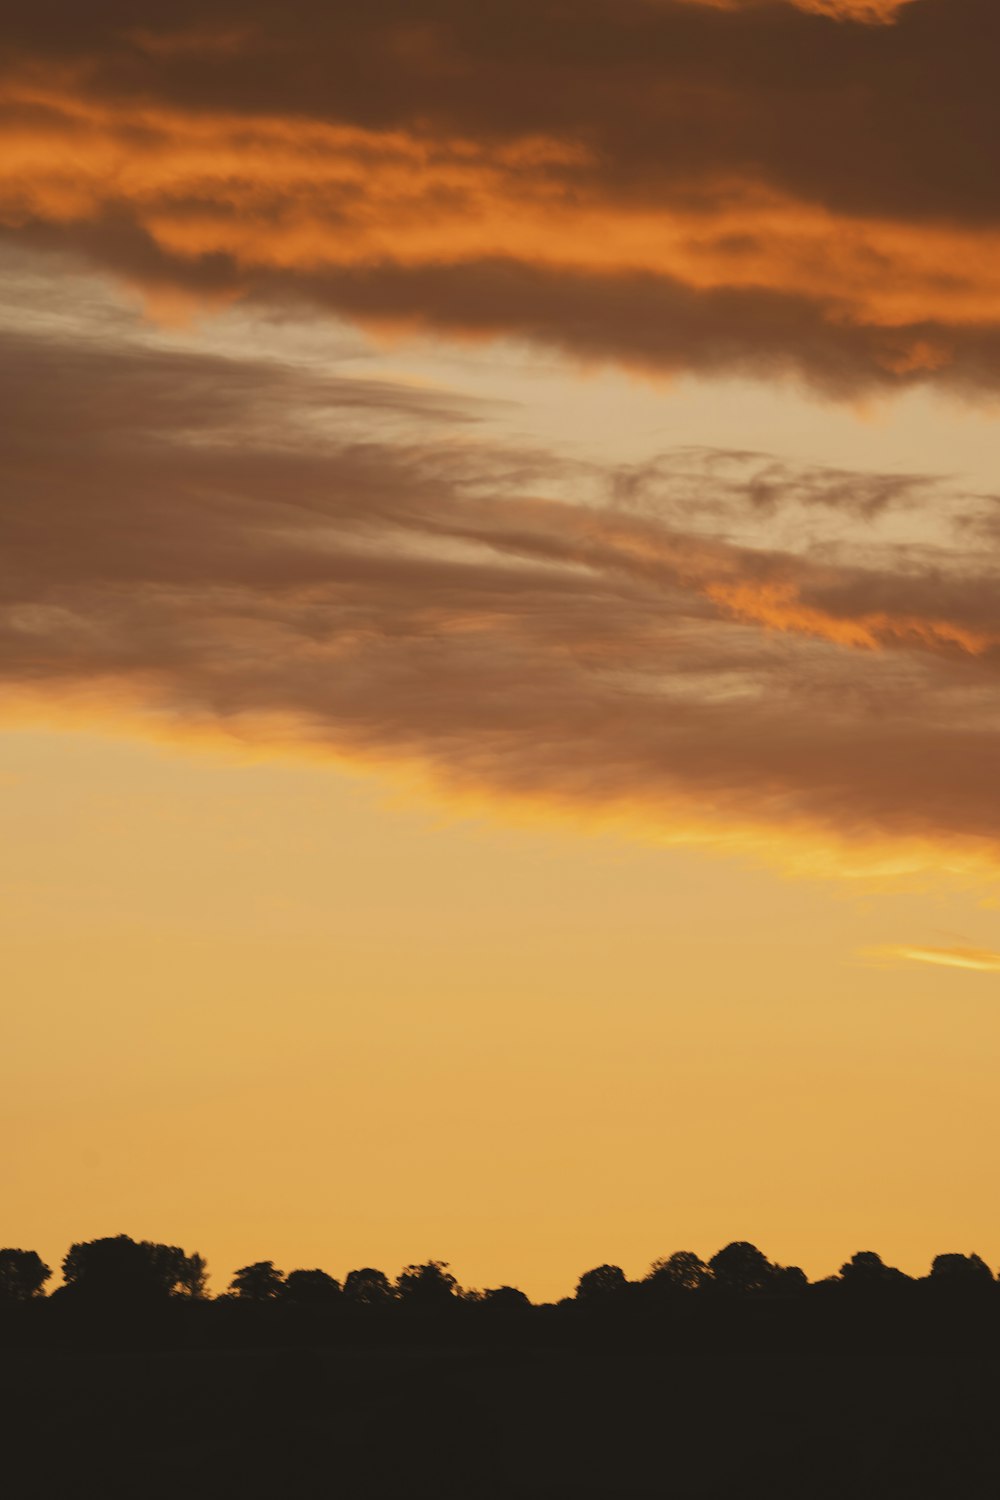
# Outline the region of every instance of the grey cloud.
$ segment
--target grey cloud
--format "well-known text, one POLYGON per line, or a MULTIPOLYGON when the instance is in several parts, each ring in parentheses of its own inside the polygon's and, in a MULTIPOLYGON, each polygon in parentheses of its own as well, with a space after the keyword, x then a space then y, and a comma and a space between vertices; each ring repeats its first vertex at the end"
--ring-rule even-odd
MULTIPOLYGON (((940 551, 934 571, 906 569, 888 545, 863 568, 823 566, 805 555, 734 545, 613 504, 613 475, 455 440, 416 443, 384 423, 385 392, 365 414, 369 385, 200 356, 8 336, 0 350, 4 398, 18 403, 18 421, 5 428, 0 526, 5 564, 0 593, 0 675, 8 690, 41 689, 50 699, 80 685, 130 698, 169 720, 265 726, 280 717, 306 745, 372 760, 418 762, 446 786, 467 786, 494 797, 519 794, 593 811, 629 804, 656 820, 745 818, 779 833, 798 822, 863 837, 915 834, 996 845, 1000 830, 994 775, 1000 745, 995 648, 974 656, 946 638, 886 634, 880 650, 850 650, 802 629, 779 632, 732 611, 710 588, 782 585, 811 608, 857 619, 878 609, 927 620, 943 613, 958 627, 1000 632, 995 577, 961 552, 940 551)), ((788 471, 790 501, 817 478, 788 471)), ((875 475, 859 482, 865 495, 892 490, 875 475)), ((663 457, 657 479, 669 491, 670 456, 663 457)), ((704 488, 711 503, 712 460, 706 455, 704 488)))

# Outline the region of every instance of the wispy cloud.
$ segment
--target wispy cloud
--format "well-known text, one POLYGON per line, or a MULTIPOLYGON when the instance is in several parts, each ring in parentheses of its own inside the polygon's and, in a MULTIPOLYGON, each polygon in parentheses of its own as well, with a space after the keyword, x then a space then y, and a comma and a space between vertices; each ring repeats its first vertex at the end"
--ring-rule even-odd
POLYGON ((982 972, 1000 973, 1000 952, 980 948, 960 946, 948 947, 935 947, 900 945, 889 945, 868 950, 868 957, 876 962, 889 965, 917 963, 982 972))
MULTIPOLYGON (((838 20, 859 22, 864 24, 881 25, 890 23, 896 19, 904 6, 911 4, 914 0, 785 0, 801 10, 831 17, 838 20)), ((686 0, 686 3, 701 4, 723 10, 750 10, 762 7, 768 0, 686 0)))

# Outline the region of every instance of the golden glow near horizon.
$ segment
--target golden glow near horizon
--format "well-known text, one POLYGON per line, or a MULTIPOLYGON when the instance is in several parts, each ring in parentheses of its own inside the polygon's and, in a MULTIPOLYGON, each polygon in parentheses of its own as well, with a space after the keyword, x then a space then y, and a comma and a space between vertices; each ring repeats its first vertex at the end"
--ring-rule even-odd
POLYGON ((1000 1261, 994 1092, 1000 1011, 998 728, 1000 221, 959 103, 996 94, 969 45, 983 0, 795 0, 784 8, 727 0, 581 0, 571 58, 548 11, 516 1, 500 46, 493 9, 443 0, 379 15, 293 0, 281 18, 250 0, 240 26, 210 0, 192 23, 140 5, 127 31, 67 8, 65 28, 21 17, 0 70, 0 464, 0 910, 6 1019, 0 1078, 12 1155, 4 1191, 9 1236, 56 1263, 70 1241, 120 1230, 207 1254, 217 1290, 248 1259, 330 1270, 447 1257, 464 1285, 516 1283, 538 1298, 565 1295, 585 1268, 610 1259, 638 1276, 656 1255, 744 1239, 818 1277, 865 1247, 916 1273, 949 1248, 1000 1261), (858 108, 847 114, 826 70, 856 77, 858 108), (934 110, 913 90, 933 62, 934 110))
POLYGON ((189 1244, 209 1257, 217 1290, 245 1260, 265 1256, 284 1266, 320 1264, 339 1276, 353 1265, 448 1257, 465 1285, 515 1281, 538 1298, 565 1295, 582 1269, 610 1258, 638 1276, 655 1256, 686 1245, 706 1255, 737 1234, 820 1276, 868 1245, 917 1273, 945 1241, 990 1248, 995 1231, 989 1118, 1000 1017, 996 994, 947 969, 859 967, 852 954, 887 935, 960 926, 987 936, 995 919, 964 892, 842 890, 827 881, 788 880, 736 859, 643 848, 620 838, 505 827, 384 801, 374 784, 316 766, 244 763, 87 736, 18 732, 0 737, 0 788, 9 840, 2 927, 11 1018, 1 1071, 6 1115, 20 1145, 5 1185, 12 1223, 55 1264, 72 1238, 122 1231, 189 1244))

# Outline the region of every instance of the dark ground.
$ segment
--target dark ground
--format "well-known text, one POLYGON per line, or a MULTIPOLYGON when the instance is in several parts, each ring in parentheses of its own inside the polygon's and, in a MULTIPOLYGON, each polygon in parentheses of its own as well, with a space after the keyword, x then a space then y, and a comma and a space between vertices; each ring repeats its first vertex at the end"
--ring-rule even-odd
POLYGON ((999 1500, 1000 1359, 936 1356, 671 1355, 554 1351, 299 1350, 280 1351, 125 1353, 6 1351, 0 1358, 4 1500, 62 1500, 80 1496, 127 1500, 329 1497, 334 1500, 574 1500, 578 1497, 757 1500, 999 1500))

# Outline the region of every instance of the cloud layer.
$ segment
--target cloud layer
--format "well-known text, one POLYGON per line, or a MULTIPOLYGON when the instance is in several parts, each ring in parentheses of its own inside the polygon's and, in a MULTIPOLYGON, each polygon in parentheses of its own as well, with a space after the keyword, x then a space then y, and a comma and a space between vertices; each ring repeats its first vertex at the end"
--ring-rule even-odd
MULTIPOLYGON (((924 474, 862 474, 718 448, 680 449, 618 472, 498 445, 474 404, 382 380, 337 378, 257 354, 240 360, 64 319, 37 309, 1 335, 0 673, 11 703, 85 701, 167 726, 226 726, 267 743, 414 770, 453 794, 633 818, 661 837, 828 842, 996 861, 999 628, 996 502, 959 495, 924 474)), ((294 0, 178 0, 169 10, 128 0, 39 0, 10 19, 0 55, 0 242, 58 268, 84 261, 143 293, 159 318, 246 301, 253 318, 315 317, 460 339, 517 339, 580 363, 800 381, 838 400, 928 383, 993 401, 1000 385, 1000 196, 988 143, 1000 132, 994 62, 1000 15, 994 0, 692 4, 690 0, 380 0, 363 8, 294 0)))
POLYGON ((1000 26, 995 0, 914 0, 906 6, 844 3, 709 5, 667 0, 577 0, 572 8, 533 0, 427 0, 418 8, 398 0, 361 7, 184 0, 170 9, 112 2, 86 7, 44 0, 12 21, 0 63, 0 227, 16 242, 70 249, 145 289, 160 310, 239 297, 312 303, 361 322, 481 338, 514 335, 586 361, 608 360, 651 371, 727 371, 805 380, 836 397, 930 381, 994 394, 1000 360, 1000 199, 989 150, 1000 124, 992 61, 1000 26))
POLYGON ((497 447, 478 434, 477 409, 406 386, 141 344, 8 329, 0 345, 2 440, 0 671, 8 703, 57 703, 84 694, 94 714, 141 713, 162 729, 214 726, 314 753, 418 770, 444 791, 638 820, 653 835, 780 842, 785 836, 879 847, 918 841, 943 862, 953 853, 995 859, 1000 833, 995 783, 999 752, 1000 602, 997 574, 977 540, 994 506, 948 495, 932 478, 796 467, 754 454, 679 448, 646 465, 615 471, 497 447), (926 539, 945 498, 952 512, 951 533, 938 544, 926 539))

